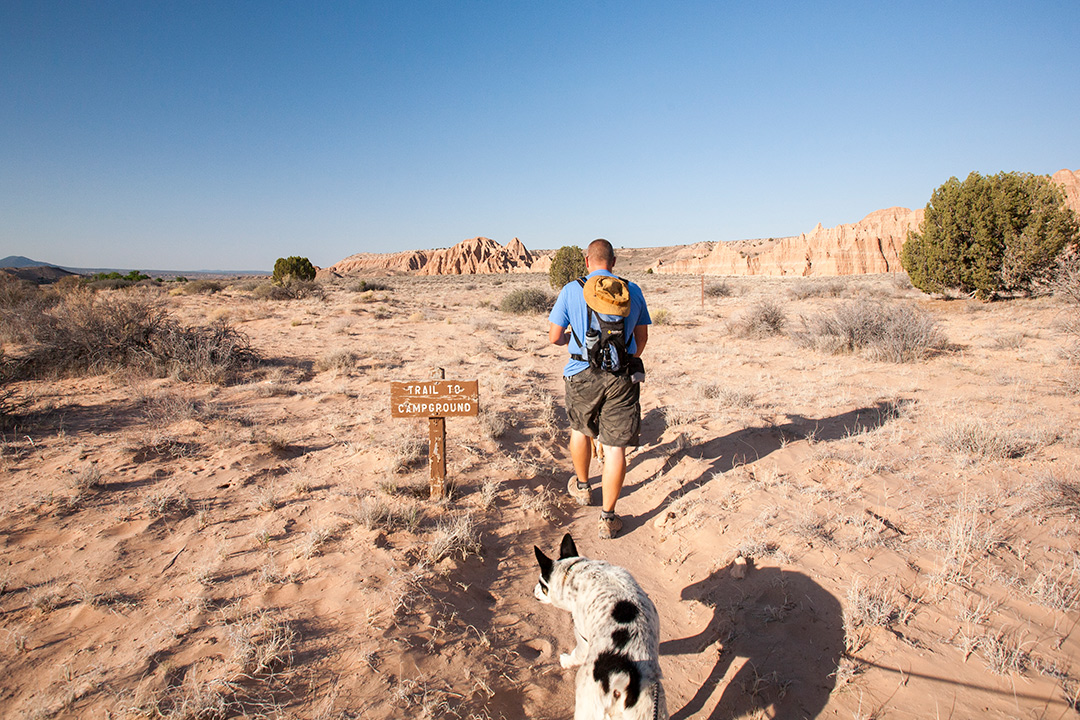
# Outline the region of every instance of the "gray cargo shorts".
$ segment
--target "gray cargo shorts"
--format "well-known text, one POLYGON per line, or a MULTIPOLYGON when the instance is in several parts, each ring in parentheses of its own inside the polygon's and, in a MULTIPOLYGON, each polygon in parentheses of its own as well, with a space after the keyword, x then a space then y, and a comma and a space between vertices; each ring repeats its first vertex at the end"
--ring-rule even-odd
POLYGON ((613 447, 637 446, 639 442, 640 422, 640 384, 632 382, 628 375, 616 375, 591 368, 564 378, 568 416, 573 429, 598 439, 602 444, 613 447))

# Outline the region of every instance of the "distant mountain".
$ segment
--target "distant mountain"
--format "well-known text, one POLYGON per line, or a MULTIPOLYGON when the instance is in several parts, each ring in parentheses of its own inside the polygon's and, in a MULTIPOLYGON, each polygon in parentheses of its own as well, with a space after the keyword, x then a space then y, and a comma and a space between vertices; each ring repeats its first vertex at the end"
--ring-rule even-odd
POLYGON ((8 256, 0 260, 0 268, 15 268, 38 267, 44 266, 47 267, 57 267, 51 264, 37 261, 21 256, 8 256))

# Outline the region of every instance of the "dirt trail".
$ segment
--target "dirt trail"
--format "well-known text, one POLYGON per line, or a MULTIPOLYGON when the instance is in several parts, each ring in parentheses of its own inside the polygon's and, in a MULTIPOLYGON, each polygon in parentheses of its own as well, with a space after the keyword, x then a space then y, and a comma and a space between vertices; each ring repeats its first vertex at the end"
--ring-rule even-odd
POLYGON ((264 362, 235 385, 218 386, 123 374, 17 382, 31 415, 0 447, 0 718, 163 717, 563 719, 573 714, 573 675, 557 663, 574 642, 569 615, 534 600, 534 544, 552 551, 569 530, 583 553, 628 567, 659 607, 669 708, 675 718, 1071 717, 1080 687, 1078 513, 1073 497, 1080 465, 1080 422, 1060 305, 1047 298, 990 305, 930 300, 883 277, 837 281, 732 280, 701 307, 700 279, 643 275, 639 278, 656 318, 648 347, 642 446, 632 454, 620 510, 626 530, 611 542, 596 539, 596 510, 566 502, 566 425, 559 374, 565 351, 546 343, 546 317, 503 314, 496 304, 515 288, 544 286, 542 277, 391 278, 385 290, 332 288, 324 300, 264 301, 240 287, 215 294, 161 298, 172 313, 188 324, 225 318, 247 333, 264 362), (834 355, 796 343, 801 320, 855 301, 912 305, 932 314, 950 342, 944 350, 920 362, 895 364, 856 354, 834 355), (482 416, 447 421, 450 498, 438 504, 427 500, 426 422, 390 419, 387 405, 391 380, 427 378, 435 367, 480 383, 482 416), (781 334, 742 335, 741 323, 766 300, 779 301, 789 321, 781 334), (749 560, 744 579, 731 573, 738 557, 749 560))

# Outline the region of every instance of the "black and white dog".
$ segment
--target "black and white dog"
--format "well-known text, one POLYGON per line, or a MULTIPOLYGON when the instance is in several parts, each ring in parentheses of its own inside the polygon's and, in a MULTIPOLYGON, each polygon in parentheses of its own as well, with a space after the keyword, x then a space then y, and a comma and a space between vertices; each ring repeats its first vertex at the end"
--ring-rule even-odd
POLYGON ((659 720, 668 718, 659 662, 659 620, 655 606, 627 570, 604 561, 580 557, 571 535, 563 537, 558 561, 549 558, 537 547, 533 547, 540 567, 540 578, 533 593, 539 600, 572 613, 578 642, 573 652, 559 656, 563 668, 578 667, 574 720, 659 720))

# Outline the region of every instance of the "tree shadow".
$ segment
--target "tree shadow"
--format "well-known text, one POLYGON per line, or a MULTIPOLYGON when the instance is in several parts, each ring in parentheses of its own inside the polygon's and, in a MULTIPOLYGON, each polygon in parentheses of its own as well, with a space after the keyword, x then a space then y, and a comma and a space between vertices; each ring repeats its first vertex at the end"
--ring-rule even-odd
POLYGON ((682 600, 697 600, 714 611, 708 625, 698 635, 662 642, 661 655, 703 654, 710 646, 717 645, 716 661, 692 698, 670 716, 674 720, 701 718, 716 720, 747 716, 768 709, 777 720, 813 718, 824 708, 835 685, 835 674, 845 646, 842 610, 839 601, 807 575, 774 567, 751 568, 744 580, 733 579, 728 566, 683 589, 682 600), (702 714, 736 661, 745 660, 723 688, 710 714, 702 714))

